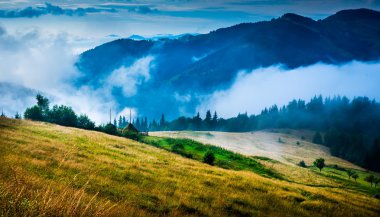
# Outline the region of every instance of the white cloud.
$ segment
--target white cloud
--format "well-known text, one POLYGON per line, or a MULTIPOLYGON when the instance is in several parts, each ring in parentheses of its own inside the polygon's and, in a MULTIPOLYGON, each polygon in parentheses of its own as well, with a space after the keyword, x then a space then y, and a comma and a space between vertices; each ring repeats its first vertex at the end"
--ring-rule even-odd
POLYGON ((339 95, 344 95, 349 97, 362 96, 366 96, 380 100, 380 63, 364 63, 355 61, 350 63, 339 66, 322 64, 321 63, 310 66, 287 70, 280 66, 275 66, 257 69, 250 72, 241 72, 232 86, 227 90, 221 91, 217 91, 205 98, 197 110, 204 112, 209 109, 217 111, 220 116, 226 117, 230 117, 234 116, 240 112, 259 113, 264 107, 268 107, 274 104, 280 105, 284 105, 293 99, 301 99, 308 100, 315 95, 321 94, 325 97, 339 95))
POLYGON ((137 118, 137 115, 138 113, 136 108, 126 107, 120 111, 116 116, 117 117, 121 116, 125 116, 127 120, 128 123, 130 117, 132 121, 137 118))
POLYGON ((35 104, 35 96, 37 92, 37 91, 9 83, 0 82, 0 95, 1 97, 0 106, 2 110, 6 116, 12 117, 17 113, 22 114, 26 106, 30 106, 34 104, 35 104))
POLYGON ((129 97, 135 95, 137 91, 138 86, 150 79, 150 70, 152 66, 153 68, 152 62, 155 58, 152 56, 146 56, 135 61, 131 66, 127 67, 123 66, 118 69, 114 70, 108 78, 106 83, 112 87, 118 87, 122 88, 123 94, 124 96, 129 97))
POLYGON ((15 111, 22 112, 30 105, 33 98, 30 91, 23 94, 20 90, 30 88, 41 92, 51 99, 51 104, 63 104, 71 106, 78 113, 86 113, 92 119, 98 123, 104 123, 109 120, 109 108, 116 108, 117 104, 113 101, 111 95, 103 90, 96 90, 86 87, 82 87, 79 89, 72 85, 72 81, 80 75, 74 65, 76 61, 77 56, 73 54, 74 47, 70 42, 71 39, 69 34, 48 35, 44 34, 35 29, 20 31, 10 34, 4 29, 0 27, 0 82, 8 82, 14 84, 13 86, 7 86, 3 85, 2 91, 3 99, 8 99, 0 101, 0 105, 13 116, 15 111))

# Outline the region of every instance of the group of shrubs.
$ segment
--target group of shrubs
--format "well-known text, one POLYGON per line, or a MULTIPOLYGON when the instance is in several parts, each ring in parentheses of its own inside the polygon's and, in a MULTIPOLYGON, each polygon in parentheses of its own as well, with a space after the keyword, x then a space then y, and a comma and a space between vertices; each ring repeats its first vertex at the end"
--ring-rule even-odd
POLYGON ((75 127, 92 130, 96 129, 94 122, 89 119, 87 115, 83 114, 78 116, 73 110, 72 108, 64 105, 54 105, 51 109, 49 106, 49 100, 45 97, 37 93, 36 100, 37 98, 37 104, 31 107, 26 109, 24 113, 24 118, 39 121, 43 121, 47 122, 54 123, 65 126, 75 127))
MULTIPOLYGON (((325 166, 325 160, 323 158, 320 158, 316 159, 313 163, 313 165, 319 169, 321 171, 325 166)), ((298 166, 302 167, 307 168, 307 167, 306 163, 302 160, 298 163, 298 166)))
MULTIPOLYGON (((349 169, 346 169, 335 164, 335 165, 330 166, 333 168, 341 171, 345 171, 347 174, 349 179, 353 178, 355 181, 359 178, 359 174, 353 170, 349 169)), ((379 182, 380 184, 380 177, 375 177, 375 176, 371 174, 364 178, 364 180, 371 184, 371 188, 372 186, 376 187, 379 182)), ((326 166, 325 164, 325 160, 322 158, 317 158, 313 163, 313 165, 321 171, 326 166)), ((298 164, 298 166, 306 168, 308 167, 305 162, 306 161, 301 160, 298 164)))
MULTIPOLYGON (((51 109, 49 106, 50 103, 48 99, 40 94, 36 95, 37 104, 33 106, 26 109, 24 113, 24 118, 37 121, 41 121, 58 124, 59 125, 79 128, 89 130, 93 130, 103 132, 108 134, 127 137, 135 140, 139 140, 141 135, 137 133, 129 132, 123 132, 114 125, 110 123, 104 125, 100 125, 96 126, 94 122, 85 114, 77 115, 71 107, 63 105, 54 105, 51 109)), ((15 118, 19 119, 22 117, 18 114, 16 114, 15 118)))

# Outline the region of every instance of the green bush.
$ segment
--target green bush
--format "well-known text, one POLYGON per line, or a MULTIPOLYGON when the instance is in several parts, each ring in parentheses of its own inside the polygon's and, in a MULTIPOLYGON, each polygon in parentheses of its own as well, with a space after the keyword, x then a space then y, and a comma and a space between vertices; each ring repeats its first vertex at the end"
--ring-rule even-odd
POLYGON ((39 106, 35 105, 36 106, 33 106, 29 108, 28 107, 24 113, 24 118, 27 119, 38 121, 43 121, 43 117, 42 110, 39 106))
POLYGON ((205 156, 204 154, 203 162, 208 164, 210 165, 214 165, 215 157, 213 153, 214 152, 209 151, 207 152, 206 152, 205 156))
POLYGON ((298 163, 298 166, 306 168, 307 167, 306 163, 302 160, 298 163))
POLYGON ((84 129, 88 129, 91 130, 95 129, 95 123, 89 119, 87 115, 80 115, 77 120, 77 127, 84 129))
POLYGON ((118 132, 116 126, 110 123, 108 123, 108 124, 102 127, 101 130, 102 132, 113 135, 118 135, 118 132))

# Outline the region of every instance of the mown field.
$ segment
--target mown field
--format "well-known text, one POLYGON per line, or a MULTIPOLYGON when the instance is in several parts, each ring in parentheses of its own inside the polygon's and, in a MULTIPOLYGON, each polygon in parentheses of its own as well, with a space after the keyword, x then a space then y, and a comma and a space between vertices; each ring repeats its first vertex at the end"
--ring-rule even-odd
POLYGON ((183 131, 151 132, 152 138, 179 139, 186 138, 198 142, 209 144, 247 156, 251 156, 256 160, 274 173, 291 182, 298 183, 310 186, 339 187, 347 189, 353 189, 372 195, 379 193, 379 189, 373 188, 363 179, 372 174, 380 178, 380 174, 366 170, 354 164, 340 158, 332 156, 329 151, 328 147, 312 143, 313 132, 309 131, 282 129, 243 133, 188 131, 183 131), (321 157, 326 160, 326 166, 320 173, 317 168, 313 166, 313 161, 321 157), (349 179, 346 170, 354 171, 360 176, 356 181, 349 179), (302 160, 306 162, 307 168, 303 168, 297 165, 302 160))
POLYGON ((332 156, 326 146, 318 145, 311 142, 314 133, 310 131, 280 130, 269 130, 267 131, 262 131, 243 133, 215 132, 188 131, 168 132, 152 132, 151 135, 155 136, 175 138, 187 138, 207 144, 215 145, 236 152, 247 155, 258 156, 262 156, 277 160, 286 164, 293 165, 297 163, 301 160, 304 160, 307 164, 311 164, 316 158, 321 157, 325 158, 330 164, 338 164, 345 167, 357 169, 361 168, 343 159, 332 156), (280 137, 281 142, 278 141, 280 137))
MULTIPOLYGON (((228 168, 222 168, 217 165, 213 166, 200 162, 196 155, 191 158, 171 152, 163 148, 101 133, 37 122, 0 118, 0 216, 378 216, 380 212, 380 200, 371 197, 375 188, 366 191, 365 182, 348 180, 336 174, 330 174, 329 169, 319 174, 313 167, 296 170, 297 175, 282 171, 282 167, 290 167, 286 164, 266 158, 254 158, 252 162, 260 162, 252 165, 256 168, 233 167, 240 164, 230 163, 228 168), (265 175, 267 170, 281 171, 285 179, 265 175), (310 174, 310 179, 318 179, 320 183, 308 183, 307 178, 310 174)), ((156 140, 158 144, 162 144, 162 140, 152 137, 147 139, 156 140)))

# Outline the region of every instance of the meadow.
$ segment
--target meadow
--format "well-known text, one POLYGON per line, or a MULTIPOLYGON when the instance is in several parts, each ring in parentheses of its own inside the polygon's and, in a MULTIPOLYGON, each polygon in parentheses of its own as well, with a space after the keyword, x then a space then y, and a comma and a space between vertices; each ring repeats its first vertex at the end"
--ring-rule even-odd
MULTIPOLYGON (((378 216, 380 212, 380 201, 371 195, 379 189, 371 188, 360 179, 356 182, 329 171, 336 172, 334 168, 328 168, 320 173, 313 168, 291 167, 285 163, 265 157, 249 157, 230 152, 224 149, 218 149, 217 162, 230 160, 223 158, 227 153, 231 156, 241 156, 241 160, 229 162, 225 168, 217 164, 213 166, 201 162, 197 154, 203 147, 192 153, 192 157, 172 152, 173 143, 166 139, 155 137, 147 137, 151 145, 120 137, 111 136, 103 133, 59 126, 47 123, 0 118, 0 216, 7 216, 378 216), (276 171, 282 178, 270 175, 269 171, 276 171), (319 183, 308 183, 309 178, 319 183), (254 162, 252 168, 245 162, 254 162)), ((186 152, 191 152, 192 142, 183 145, 186 152)), ((366 171, 356 168, 364 174, 366 171)))
POLYGON ((154 136, 174 138, 186 138, 200 142, 205 144, 209 144, 221 147, 241 154, 253 156, 264 156, 281 162, 286 164, 293 165, 304 159, 307 164, 311 164, 316 158, 321 157, 325 158, 328 163, 341 165, 347 168, 362 169, 358 166, 340 158, 332 156, 326 146, 315 144, 311 142, 313 136, 315 132, 304 130, 297 130, 285 129, 281 130, 277 129, 266 130, 243 133, 215 132, 199 131, 153 132, 149 134, 154 136))

